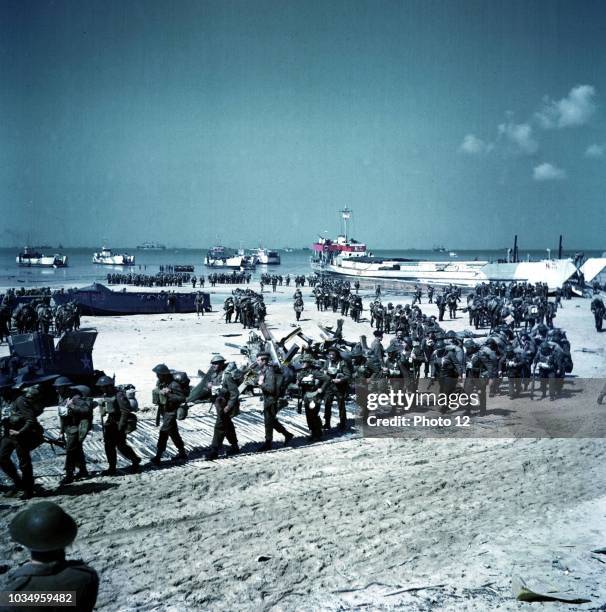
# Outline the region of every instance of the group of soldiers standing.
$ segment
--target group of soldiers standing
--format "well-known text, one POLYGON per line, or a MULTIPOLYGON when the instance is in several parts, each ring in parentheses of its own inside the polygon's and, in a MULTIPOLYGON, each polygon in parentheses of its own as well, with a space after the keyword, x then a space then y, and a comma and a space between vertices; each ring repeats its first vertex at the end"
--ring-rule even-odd
POLYGON ((240 322, 245 329, 252 328, 258 328, 260 324, 264 321, 267 313, 265 303, 262 295, 250 289, 238 289, 232 290, 232 294, 225 299, 223 307, 225 320, 226 324, 240 322))
MULTIPOLYGON (((131 285, 141 287, 181 287, 188 284, 194 280, 190 273, 182 272, 159 272, 155 274, 130 273, 108 273, 106 277, 108 285, 131 285)), ((204 286, 203 279, 200 286, 204 286)))

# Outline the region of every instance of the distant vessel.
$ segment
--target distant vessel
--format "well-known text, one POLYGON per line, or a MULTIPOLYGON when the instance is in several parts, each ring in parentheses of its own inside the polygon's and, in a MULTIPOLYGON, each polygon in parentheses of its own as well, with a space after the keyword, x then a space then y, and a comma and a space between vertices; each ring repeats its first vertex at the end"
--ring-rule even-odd
POLYGON ((135 256, 124 253, 122 254, 114 254, 111 249, 104 246, 100 252, 95 252, 93 255, 92 262, 96 264, 111 265, 125 265, 123 266, 135 265, 135 256))
POLYGON ((248 269, 254 269, 256 262, 256 258, 244 254, 242 250, 237 254, 223 246, 213 246, 207 253, 204 259, 204 266, 212 268, 218 268, 239 270, 248 269))
POLYGON ((458 257, 457 253, 453 251, 450 251, 449 253, 449 257, 454 258, 458 257))
MULTIPOLYGON (((91 316, 109 316, 143 314, 187 313, 196 311, 195 302, 196 292, 181 293, 142 291, 113 291, 101 283, 95 283, 89 286, 78 289, 71 289, 53 294, 53 300, 57 306, 74 300, 79 307, 81 314, 91 316)), ((210 298, 209 293, 202 293, 204 301, 203 306, 205 311, 211 311, 210 298)))
POLYGON ((151 250, 153 251, 166 250, 166 245, 155 242, 143 242, 142 244, 137 246, 136 249, 139 250, 151 250))
POLYGON ((482 282, 511 282, 546 283, 551 292, 560 287, 577 272, 572 259, 554 259, 520 262, 516 260, 495 262, 481 261, 434 261, 403 258, 377 258, 367 251, 366 245, 347 237, 347 224, 351 217, 352 211, 346 208, 340 211, 344 225, 344 234, 337 237, 334 241, 323 238, 313 244, 312 267, 318 273, 345 277, 351 280, 388 281, 442 285, 452 284, 471 288, 482 282))
POLYGON ((281 262, 280 256, 278 252, 274 250, 270 250, 261 247, 253 251, 252 253, 257 259, 257 263, 264 265, 279 265, 281 262))
MULTIPOLYGON (((285 252, 289 253, 294 251, 294 249, 289 247, 284 247, 282 250, 285 252)), ((308 247, 307 250, 309 250, 308 247)))
POLYGON ((24 247, 24 250, 16 256, 16 262, 19 266, 30 267, 52 267, 57 268, 62 267, 66 267, 68 259, 67 256, 56 254, 49 256, 34 250, 32 250, 28 247, 24 247))
POLYGON ((438 245, 434 245, 432 250, 435 252, 439 252, 444 253, 446 252, 446 248, 444 246, 438 245))

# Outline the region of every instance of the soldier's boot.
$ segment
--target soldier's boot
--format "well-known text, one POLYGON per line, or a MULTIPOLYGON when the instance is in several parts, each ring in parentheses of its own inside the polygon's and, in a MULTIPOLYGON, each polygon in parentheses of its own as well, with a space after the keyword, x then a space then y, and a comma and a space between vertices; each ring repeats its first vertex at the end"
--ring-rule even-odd
POLYGON ((205 455, 205 459, 209 461, 215 460, 218 459, 219 455, 218 449, 214 448, 210 448, 212 449, 205 455))
POLYGON ((256 452, 263 452, 270 451, 272 448, 272 442, 270 441, 266 441, 265 443, 258 448, 256 452))
POLYGON ((294 437, 294 434, 290 433, 292 432, 285 431, 283 435, 284 435, 284 446, 288 446, 291 442, 294 437))

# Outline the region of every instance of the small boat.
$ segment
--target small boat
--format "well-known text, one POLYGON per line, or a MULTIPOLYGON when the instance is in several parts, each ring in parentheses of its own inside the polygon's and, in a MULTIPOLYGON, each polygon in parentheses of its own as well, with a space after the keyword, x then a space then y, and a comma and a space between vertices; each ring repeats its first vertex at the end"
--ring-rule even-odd
POLYGON ((155 242, 143 242, 142 244, 137 246, 136 249, 139 250, 148 250, 155 251, 166 250, 166 245, 155 242))
POLYGON ((444 246, 438 245, 434 245, 432 249, 435 252, 445 253, 446 252, 446 248, 444 246))
POLYGON ((454 258, 458 257, 457 253, 453 251, 450 251, 449 253, 449 257, 454 258))
POLYGON ((49 256, 33 250, 26 246, 23 251, 16 257, 16 262, 19 266, 28 267, 51 267, 53 268, 66 267, 68 259, 67 256, 56 254, 49 256))
POLYGON ((270 250, 261 247, 253 251, 253 255, 257 258, 257 262, 262 265, 279 265, 281 261, 279 253, 275 250, 270 250))
MULTIPOLYGON (((114 291, 100 283, 93 283, 92 285, 81 288, 55 292, 52 299, 56 305, 62 305, 74 300, 79 307, 81 315, 96 316, 111 316, 145 314, 189 313, 196 312, 195 299, 198 292, 183 293, 162 291, 158 292, 146 291, 114 291)), ((208 313, 211 309, 209 293, 200 292, 204 298, 203 307, 208 313)))
POLYGON ((100 252, 95 252, 93 255, 92 262, 96 264, 111 265, 135 265, 135 256, 124 253, 125 254, 114 254, 111 249, 104 246, 100 252))

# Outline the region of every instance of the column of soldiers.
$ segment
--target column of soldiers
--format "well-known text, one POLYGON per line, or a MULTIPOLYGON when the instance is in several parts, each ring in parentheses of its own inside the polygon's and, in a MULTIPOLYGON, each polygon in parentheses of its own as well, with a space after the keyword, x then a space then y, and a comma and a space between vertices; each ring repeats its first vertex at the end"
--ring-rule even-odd
POLYGON ((252 277, 250 272, 239 271, 234 270, 230 273, 226 272, 208 274, 208 280, 211 286, 214 287, 218 284, 249 284, 252 277))
POLYGON ((192 274, 183 272, 161 272, 154 274, 130 273, 108 273, 106 278, 109 285, 131 285, 141 287, 181 287, 192 282, 192 274))
POLYGON ((351 284, 347 281, 324 278, 314 285, 313 293, 317 311, 327 311, 340 312, 341 316, 350 316, 354 321, 359 322, 363 311, 363 304, 361 296, 351 291, 351 284))
POLYGON ((62 305, 54 307, 50 305, 51 297, 47 296, 27 302, 14 303, 4 299, 0 305, 0 342, 7 340, 12 330, 17 334, 37 332, 60 334, 66 331, 78 330, 80 326, 80 313, 78 305, 72 301, 62 305))

